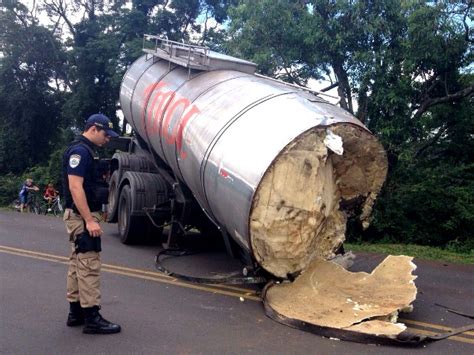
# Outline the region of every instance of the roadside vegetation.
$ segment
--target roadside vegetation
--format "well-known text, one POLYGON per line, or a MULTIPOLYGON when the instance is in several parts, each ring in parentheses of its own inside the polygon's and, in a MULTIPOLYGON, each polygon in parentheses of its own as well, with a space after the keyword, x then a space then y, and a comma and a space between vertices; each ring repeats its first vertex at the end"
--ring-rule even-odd
POLYGON ((474 264, 474 250, 463 252, 457 252, 452 250, 433 247, 416 245, 410 244, 406 245, 402 244, 364 243, 361 244, 345 243, 344 247, 346 251, 352 250, 356 254, 359 252, 365 252, 383 254, 402 255, 413 256, 419 259, 431 260, 439 262, 469 264, 474 264))
MULTIPOLYGON (((474 91, 472 18, 473 2, 460 0, 451 1, 393 0, 378 1, 274 0, 98 0, 94 1, 57 0, 19 1, 0 1, 0 205, 7 205, 15 198, 25 177, 32 177, 41 188, 51 181, 60 190, 61 152, 90 114, 101 111, 119 125, 119 93, 121 80, 128 66, 141 55, 143 34, 165 35, 170 40, 190 42, 258 63, 258 73, 305 86, 324 79, 327 86, 334 86, 341 107, 358 117, 380 140, 386 149, 389 167, 387 180, 374 208, 372 225, 365 231, 352 222, 347 240, 359 243, 382 243, 373 246, 398 244, 421 245, 459 252, 470 260, 474 246, 474 114, 473 95, 474 91)), ((126 124, 121 124, 122 133, 126 133, 126 124)))

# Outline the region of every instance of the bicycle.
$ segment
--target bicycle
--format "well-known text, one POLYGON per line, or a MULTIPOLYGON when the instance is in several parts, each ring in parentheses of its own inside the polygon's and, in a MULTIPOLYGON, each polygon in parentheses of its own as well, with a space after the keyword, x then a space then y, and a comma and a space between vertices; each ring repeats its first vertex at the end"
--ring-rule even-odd
POLYGON ((55 215, 53 216, 58 216, 63 214, 64 210, 64 208, 62 205, 61 200, 59 194, 58 196, 54 198, 51 205, 46 205, 46 213, 44 214, 51 213, 55 215))
POLYGON ((28 198, 27 204, 31 212, 32 212, 38 215, 41 214, 45 214, 46 210, 47 209, 46 204, 42 203, 42 202, 38 196, 37 193, 33 192, 30 191, 28 198))

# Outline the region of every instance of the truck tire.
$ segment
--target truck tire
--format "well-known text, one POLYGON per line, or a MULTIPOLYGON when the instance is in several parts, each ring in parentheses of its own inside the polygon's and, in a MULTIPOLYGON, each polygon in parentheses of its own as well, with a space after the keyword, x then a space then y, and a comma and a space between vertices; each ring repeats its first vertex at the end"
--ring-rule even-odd
POLYGON ((117 222, 117 213, 119 198, 118 194, 119 188, 119 180, 120 178, 118 169, 112 173, 109 183, 109 197, 107 209, 107 222, 112 223, 117 222))
POLYGON ((118 223, 118 229, 121 242, 129 245, 141 243, 148 244, 155 244, 162 241, 161 240, 163 232, 163 228, 155 228, 148 219, 148 217, 138 216, 132 215, 132 191, 129 185, 124 185, 119 196, 117 215, 118 223))
POLYGON ((138 216, 132 216, 132 201, 131 190, 129 185, 125 185, 121 191, 118 203, 118 229, 120 237, 121 242, 125 244, 134 244, 140 241, 142 237, 143 228, 140 222, 141 218, 138 216))
POLYGON ((157 170, 152 161, 149 157, 143 154, 133 154, 121 152, 118 152, 113 155, 111 164, 112 170, 117 171, 119 176, 118 179, 120 181, 123 175, 128 171, 136 172, 140 172, 157 173, 157 170))

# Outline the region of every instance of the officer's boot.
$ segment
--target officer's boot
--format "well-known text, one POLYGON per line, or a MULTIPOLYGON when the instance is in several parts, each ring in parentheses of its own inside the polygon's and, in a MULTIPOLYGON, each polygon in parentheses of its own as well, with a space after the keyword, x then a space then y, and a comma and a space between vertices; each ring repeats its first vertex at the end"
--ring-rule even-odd
POLYGON ((108 334, 117 333, 121 331, 120 325, 112 323, 106 320, 100 315, 99 311, 100 307, 98 306, 94 306, 89 308, 83 308, 85 315, 85 326, 82 333, 91 334, 108 334))
POLYGON ((83 310, 80 305, 80 304, 79 300, 78 302, 70 302, 70 309, 67 320, 67 326, 78 326, 84 324, 84 314, 83 310))

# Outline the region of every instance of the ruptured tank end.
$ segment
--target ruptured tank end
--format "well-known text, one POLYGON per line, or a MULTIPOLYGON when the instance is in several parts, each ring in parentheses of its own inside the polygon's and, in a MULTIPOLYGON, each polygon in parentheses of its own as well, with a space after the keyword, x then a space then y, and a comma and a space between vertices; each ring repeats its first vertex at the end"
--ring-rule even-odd
POLYGON ((267 171, 258 187, 254 198, 250 219, 250 240, 253 253, 257 262, 273 275, 282 278, 302 272, 315 258, 332 259, 344 241, 348 216, 359 214, 362 224, 367 226, 374 201, 385 180, 387 171, 387 160, 383 147, 371 133, 361 127, 349 124, 340 124, 335 126, 314 128, 299 136, 281 152, 267 171))
POLYGON ((412 261, 413 257, 401 256, 389 256, 370 273, 348 271, 336 263, 320 259, 316 259, 293 283, 287 282, 273 285, 266 291, 266 301, 273 310, 291 319, 296 319, 318 326, 341 329, 362 333, 395 337, 407 329, 405 325, 397 322, 398 313, 411 309, 411 304, 416 298, 417 290, 413 280, 417 277, 411 274, 416 268, 412 261))

